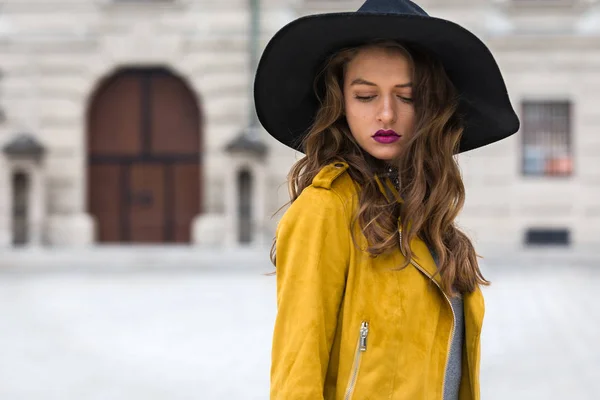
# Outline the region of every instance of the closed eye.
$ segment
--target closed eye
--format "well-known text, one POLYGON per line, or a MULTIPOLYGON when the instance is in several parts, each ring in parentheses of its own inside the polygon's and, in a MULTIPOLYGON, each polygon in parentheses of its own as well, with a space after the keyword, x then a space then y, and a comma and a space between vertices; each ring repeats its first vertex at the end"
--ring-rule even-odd
MULTIPOLYGON (((377 96, 355 96, 356 99, 363 102, 367 102, 371 100, 377 96)), ((397 96, 398 98, 407 103, 412 103, 414 99, 401 96, 397 96)))
POLYGON ((377 96, 355 96, 356 99, 363 102, 367 102, 371 100, 377 96))

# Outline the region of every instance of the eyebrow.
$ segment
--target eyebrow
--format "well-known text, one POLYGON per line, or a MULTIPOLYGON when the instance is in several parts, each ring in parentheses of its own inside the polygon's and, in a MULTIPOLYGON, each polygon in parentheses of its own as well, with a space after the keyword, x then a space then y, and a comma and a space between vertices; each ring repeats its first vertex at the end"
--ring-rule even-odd
MULTIPOLYGON (((361 78, 357 78, 351 82, 350 86, 356 85, 360 85, 377 86, 376 84, 365 80, 361 78)), ((395 87, 399 88, 412 87, 412 81, 407 83, 395 85, 395 87)))

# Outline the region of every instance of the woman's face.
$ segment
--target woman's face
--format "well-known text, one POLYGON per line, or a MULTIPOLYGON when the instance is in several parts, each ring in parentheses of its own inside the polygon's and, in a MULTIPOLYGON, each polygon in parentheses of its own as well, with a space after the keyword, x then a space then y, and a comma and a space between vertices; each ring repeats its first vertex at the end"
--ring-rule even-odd
POLYGON ((350 129, 354 138, 362 148, 375 158, 386 161, 390 161, 399 155, 403 145, 413 131, 415 123, 415 114, 412 101, 412 74, 410 62, 399 50, 386 49, 378 47, 367 47, 360 50, 357 54, 346 66, 343 87, 345 115, 350 129))

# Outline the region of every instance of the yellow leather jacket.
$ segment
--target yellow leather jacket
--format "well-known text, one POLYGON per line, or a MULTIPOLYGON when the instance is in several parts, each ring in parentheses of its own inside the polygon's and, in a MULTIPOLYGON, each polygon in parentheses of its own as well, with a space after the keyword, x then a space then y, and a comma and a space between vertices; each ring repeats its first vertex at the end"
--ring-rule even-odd
MULTIPOLYGON (((360 233, 363 242, 356 247, 351 239, 350 222, 358 207, 357 187, 347 172, 348 164, 336 163, 324 167, 284 214, 278 226, 276 237, 277 315, 273 334, 271 376, 271 399, 278 400, 351 400, 442 400, 444 380, 454 326, 454 318, 449 299, 440 289, 438 276, 431 280, 437 268, 425 243, 416 238, 410 245, 414 255, 408 267, 399 271, 390 270, 402 264, 404 257, 399 250, 372 259, 363 249, 367 239, 360 233)), ((460 400, 479 400, 480 335, 484 312, 483 295, 478 287, 475 292, 463 295, 465 327, 460 400)))

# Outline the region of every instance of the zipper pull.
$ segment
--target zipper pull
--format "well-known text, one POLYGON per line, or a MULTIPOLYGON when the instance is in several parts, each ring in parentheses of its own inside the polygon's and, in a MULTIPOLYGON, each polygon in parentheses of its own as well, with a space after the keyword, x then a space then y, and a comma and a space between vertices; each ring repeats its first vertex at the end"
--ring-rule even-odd
POLYGON ((363 352, 367 350, 367 338, 369 330, 368 323, 369 322, 362 322, 360 332, 360 345, 359 349, 362 353, 363 352))

